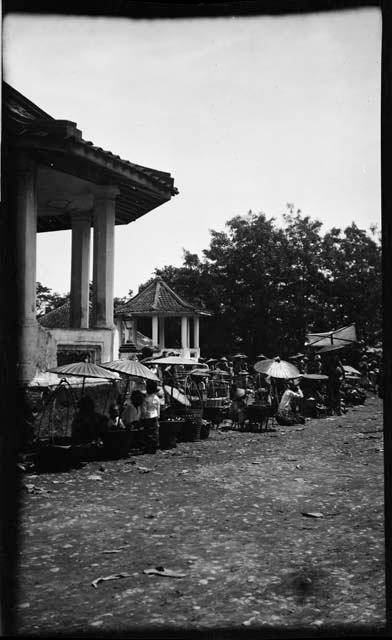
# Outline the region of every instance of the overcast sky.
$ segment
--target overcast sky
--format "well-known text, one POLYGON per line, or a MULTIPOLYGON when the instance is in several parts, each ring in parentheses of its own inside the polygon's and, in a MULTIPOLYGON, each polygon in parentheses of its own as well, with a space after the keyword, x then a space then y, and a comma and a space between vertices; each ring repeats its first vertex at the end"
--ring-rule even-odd
MULTIPOLYGON (((115 295, 122 296, 151 276, 155 267, 182 264, 182 248, 199 253, 209 245, 209 229, 223 229, 226 221, 251 209, 279 219, 289 201, 305 214, 324 222, 324 232, 333 226, 345 227, 353 221, 362 229, 381 222, 380 155, 381 15, 377 8, 301 16, 139 21, 121 19, 9 15, 4 22, 4 79, 54 117, 76 121, 85 138, 127 160, 172 173, 180 194, 134 223, 116 228, 115 295)), ((70 285, 71 231, 38 235, 37 279, 56 291, 67 292, 70 285)))

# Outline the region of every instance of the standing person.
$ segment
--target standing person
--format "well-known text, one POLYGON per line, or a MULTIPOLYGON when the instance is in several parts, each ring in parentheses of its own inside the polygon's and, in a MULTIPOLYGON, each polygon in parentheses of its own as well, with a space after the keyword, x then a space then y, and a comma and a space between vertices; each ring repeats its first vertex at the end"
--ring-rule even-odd
POLYGON ((301 389, 298 385, 291 381, 289 381, 283 394, 279 404, 276 419, 277 423, 282 426, 289 426, 297 424, 305 424, 305 419, 296 411, 299 401, 304 397, 301 389))
POLYGON ((328 387, 328 407, 330 412, 340 416, 342 414, 341 407, 341 385, 345 376, 343 366, 340 361, 339 357, 335 355, 331 359, 327 365, 327 374, 329 378, 328 387))
POLYGON ((152 380, 147 380, 146 387, 147 393, 142 408, 142 417, 144 433, 144 448, 146 453, 155 453, 159 446, 159 432, 160 400, 157 394, 157 382, 152 380))
POLYGON ((363 355, 359 364, 359 369, 361 373, 361 378, 360 382, 361 386, 365 388, 366 390, 369 386, 369 370, 368 359, 366 355, 363 355))

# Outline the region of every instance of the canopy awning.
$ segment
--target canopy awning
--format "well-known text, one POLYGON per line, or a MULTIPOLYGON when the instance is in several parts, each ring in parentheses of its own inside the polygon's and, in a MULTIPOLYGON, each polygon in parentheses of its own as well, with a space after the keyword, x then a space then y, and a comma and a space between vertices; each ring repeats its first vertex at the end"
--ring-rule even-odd
POLYGON ((311 347, 317 349, 332 346, 336 348, 347 346, 350 344, 357 342, 355 323, 342 328, 328 332, 310 333, 306 335, 306 339, 305 346, 311 347))

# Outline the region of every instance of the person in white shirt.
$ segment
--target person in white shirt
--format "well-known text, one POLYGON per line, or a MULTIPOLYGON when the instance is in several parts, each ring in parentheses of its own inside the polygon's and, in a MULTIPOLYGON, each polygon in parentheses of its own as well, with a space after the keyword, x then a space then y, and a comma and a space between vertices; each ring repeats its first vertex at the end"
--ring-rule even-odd
POLYGON ((147 380, 146 385, 146 389, 147 393, 142 406, 142 420, 144 435, 143 439, 144 443, 143 449, 144 449, 146 453, 155 453, 159 446, 159 427, 160 409, 161 405, 160 400, 157 394, 157 383, 152 380, 147 380))
POLYGON ((279 425, 288 426, 298 424, 304 424, 305 420, 296 410, 299 400, 304 397, 299 385, 291 381, 289 381, 280 401, 277 412, 276 420, 279 425))

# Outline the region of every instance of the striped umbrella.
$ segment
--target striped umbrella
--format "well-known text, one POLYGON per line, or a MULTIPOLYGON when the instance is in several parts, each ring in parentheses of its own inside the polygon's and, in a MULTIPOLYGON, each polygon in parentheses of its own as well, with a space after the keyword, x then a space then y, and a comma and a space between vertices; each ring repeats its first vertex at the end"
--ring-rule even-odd
POLYGON ((277 358, 267 360, 263 360, 259 362, 255 363, 254 368, 257 372, 273 378, 284 379, 290 379, 299 377, 300 373, 298 369, 292 364, 286 361, 281 360, 280 357, 275 357, 277 358))

